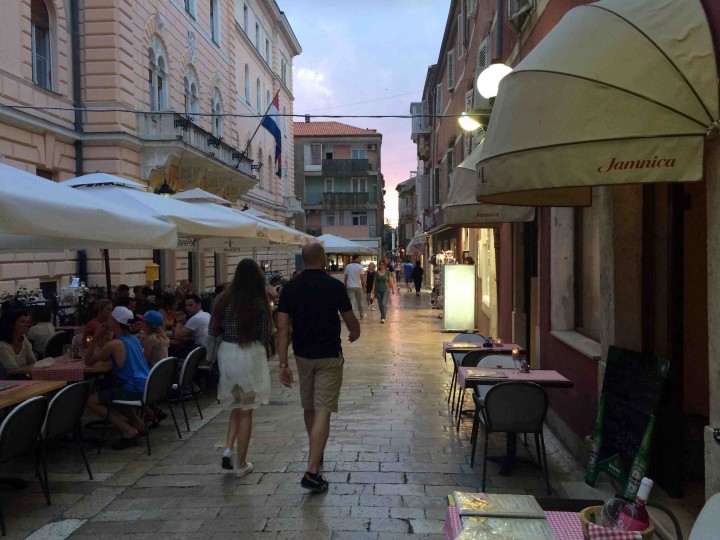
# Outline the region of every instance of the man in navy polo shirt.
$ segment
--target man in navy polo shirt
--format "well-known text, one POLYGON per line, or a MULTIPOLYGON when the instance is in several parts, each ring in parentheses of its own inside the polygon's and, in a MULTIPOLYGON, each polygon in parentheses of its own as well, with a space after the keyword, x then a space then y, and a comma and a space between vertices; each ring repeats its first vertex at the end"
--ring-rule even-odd
POLYGON ((288 365, 288 330, 292 323, 292 343, 299 377, 301 401, 309 442, 308 468, 300 483, 303 488, 322 493, 328 489, 328 481, 319 474, 325 446, 329 435, 330 415, 338 410, 338 401, 342 383, 344 362, 341 345, 341 326, 339 312, 349 331, 349 341, 353 342, 360 337, 360 324, 354 313, 343 283, 324 272, 327 262, 324 248, 318 243, 304 245, 302 252, 304 271, 285 285, 277 308, 277 342, 280 367, 279 375, 281 384, 292 387, 293 375, 288 365))

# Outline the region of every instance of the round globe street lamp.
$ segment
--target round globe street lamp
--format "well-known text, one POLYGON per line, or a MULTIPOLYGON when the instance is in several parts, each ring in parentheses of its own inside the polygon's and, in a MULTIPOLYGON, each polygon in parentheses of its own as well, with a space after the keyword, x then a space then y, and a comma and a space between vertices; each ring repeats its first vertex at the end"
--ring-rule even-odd
POLYGON ((458 122, 461 128, 465 131, 471 132, 480 129, 482 126, 480 122, 473 116, 463 111, 458 119, 458 122))
POLYGON ((476 84, 477 89, 482 96, 487 99, 496 98, 498 91, 498 87, 501 80, 512 71, 512 68, 502 63, 496 63, 490 65, 479 74, 476 84))

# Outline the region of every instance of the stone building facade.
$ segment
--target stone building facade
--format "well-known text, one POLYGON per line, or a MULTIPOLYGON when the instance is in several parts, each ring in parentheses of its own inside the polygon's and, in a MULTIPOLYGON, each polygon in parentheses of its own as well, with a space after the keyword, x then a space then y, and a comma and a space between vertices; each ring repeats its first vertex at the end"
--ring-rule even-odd
MULTIPOLYGON (((0 61, 0 100, 17 108, 0 107, 0 152, 3 162, 59 182, 84 173, 103 172, 138 180, 155 189, 165 181, 176 191, 198 187, 260 210, 274 219, 290 225, 298 208, 293 190, 293 162, 292 123, 282 116, 275 117, 282 131, 282 165, 275 166, 275 140, 265 128, 255 129, 276 94, 279 113, 292 114, 292 59, 302 51, 285 16, 274 0, 152 0, 130 3, 114 0, 24 0, 13 3, 0 23, 0 39, 4 52, 0 61)), ((10 291, 23 283, 32 289, 42 282, 62 286, 78 271, 76 252, 3 254, 0 288, 10 291)), ((195 276, 199 289, 226 280, 238 256, 207 253, 189 269, 187 253, 169 250, 161 255, 163 284, 195 276)), ((125 250, 112 253, 111 270, 114 283, 144 284, 146 263, 154 258, 149 250, 125 250)), ((88 252, 88 281, 100 283, 104 270, 98 253, 88 252)))

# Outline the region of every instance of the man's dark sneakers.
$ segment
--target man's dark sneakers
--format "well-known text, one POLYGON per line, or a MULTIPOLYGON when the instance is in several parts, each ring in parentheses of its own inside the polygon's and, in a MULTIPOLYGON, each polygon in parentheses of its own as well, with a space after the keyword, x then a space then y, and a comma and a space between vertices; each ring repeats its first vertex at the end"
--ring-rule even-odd
POLYGON ((232 470, 233 468, 231 457, 227 456, 223 456, 222 458, 221 465, 222 468, 228 470, 232 470))
POLYGON ((301 485, 302 487, 311 491, 320 493, 328 490, 329 484, 325 478, 319 474, 314 474, 307 471, 301 481, 301 485))

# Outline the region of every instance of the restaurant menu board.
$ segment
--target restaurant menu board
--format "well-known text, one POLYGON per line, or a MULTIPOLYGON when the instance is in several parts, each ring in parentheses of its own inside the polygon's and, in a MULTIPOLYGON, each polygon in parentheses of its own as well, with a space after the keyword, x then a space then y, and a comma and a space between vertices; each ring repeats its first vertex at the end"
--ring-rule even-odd
POLYGON ((535 519, 545 519, 545 513, 532 495, 473 493, 454 491, 453 496, 460 517, 468 516, 518 518, 535 519))
POLYGON ((499 540, 512 539, 535 540, 558 540, 547 519, 498 518, 486 517, 468 516, 462 518, 462 531, 454 540, 499 540))
POLYGON ((654 415, 664 387, 669 367, 667 360, 636 352, 611 346, 609 352, 597 418, 591 439, 591 449, 585 481, 593 487, 600 472, 604 472, 624 486, 624 496, 634 498, 641 479, 647 471, 654 424, 654 415))

